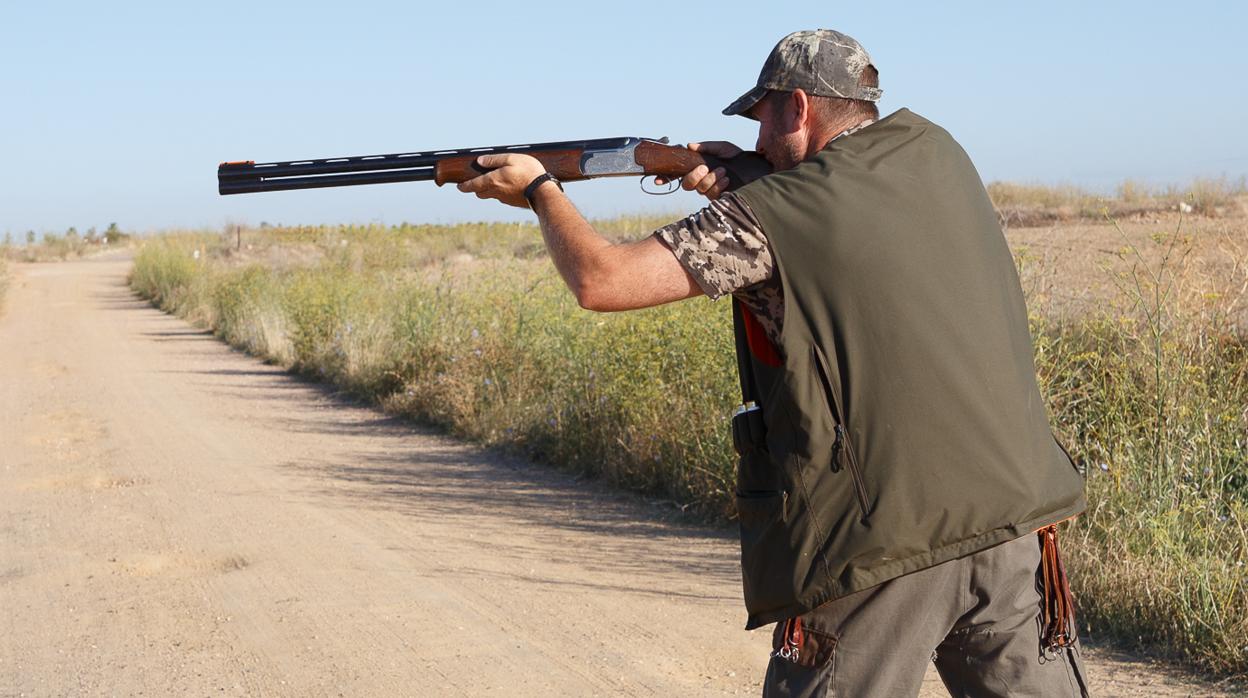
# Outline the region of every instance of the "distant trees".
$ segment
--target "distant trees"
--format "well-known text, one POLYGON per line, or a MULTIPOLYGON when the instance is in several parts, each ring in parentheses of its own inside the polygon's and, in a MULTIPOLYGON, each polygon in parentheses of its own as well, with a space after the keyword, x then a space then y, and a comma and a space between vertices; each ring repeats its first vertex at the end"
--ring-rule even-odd
MULTIPOLYGON (((116 222, 111 222, 102 234, 93 226, 87 229, 85 235, 79 232, 77 226, 70 226, 62 233, 45 231, 40 233, 32 229, 25 231, 25 251, 19 255, 24 261, 40 261, 50 259, 66 259, 85 255, 93 248, 123 242, 129 238, 130 234, 123 232, 116 222)), ((0 250, 11 250, 15 242, 14 232, 6 231, 3 236, 0 250)))
POLYGON ((105 241, 110 245, 121 241, 129 237, 129 235, 122 232, 118 227, 117 222, 111 222, 105 232, 104 237, 105 241))

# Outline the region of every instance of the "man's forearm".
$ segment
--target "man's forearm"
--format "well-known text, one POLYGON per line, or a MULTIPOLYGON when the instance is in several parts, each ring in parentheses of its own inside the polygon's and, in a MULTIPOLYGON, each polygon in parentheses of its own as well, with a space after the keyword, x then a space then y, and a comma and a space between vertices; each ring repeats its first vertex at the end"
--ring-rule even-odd
POLYGON ((533 203, 547 248, 556 268, 583 308, 595 307, 594 291, 610 283, 609 279, 605 279, 603 258, 613 245, 599 234, 578 211, 567 196, 554 183, 545 183, 534 193, 533 203))
POLYGON ((649 307, 703 294, 701 290, 667 247, 652 236, 631 242, 613 243, 599 235, 557 187, 548 183, 538 189, 533 198, 545 242, 555 266, 583 308, 598 311, 619 311, 649 307))
MULTIPOLYGON (((529 193, 529 204, 537 213, 545 242, 554 264, 582 307, 599 311, 616 311, 648 307, 702 294, 701 290, 666 246, 652 236, 634 242, 615 244, 600 236, 576 209, 555 183, 547 181, 529 193)), ((479 198, 494 198, 514 206, 524 206, 526 189, 544 170, 540 162, 528 155, 513 153, 480 156, 478 164, 489 172, 457 185, 461 191, 476 193, 479 198)))

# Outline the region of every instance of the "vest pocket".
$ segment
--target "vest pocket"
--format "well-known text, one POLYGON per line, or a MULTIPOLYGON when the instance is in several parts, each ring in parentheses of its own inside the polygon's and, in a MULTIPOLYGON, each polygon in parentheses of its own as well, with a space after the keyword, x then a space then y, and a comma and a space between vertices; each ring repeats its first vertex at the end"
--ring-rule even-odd
POLYGON ((775 523, 782 523, 786 520, 787 492, 781 491, 771 491, 767 492, 740 492, 736 493, 737 510, 743 532, 748 528, 758 532, 775 523))
POLYGON ((739 520, 743 590, 747 609, 752 613, 784 607, 792 603, 795 593, 795 567, 786 514, 788 495, 786 491, 773 492, 737 492, 736 501, 739 520))
POLYGON ((735 502, 739 519, 743 587, 747 607, 751 613, 785 606, 791 603, 794 595, 794 552, 792 548, 788 511, 788 496, 780 464, 775 463, 766 450, 758 449, 743 454, 739 461, 735 502))
POLYGON ((835 473, 847 468, 850 475, 862 519, 866 519, 870 513, 869 498, 860 466, 847 430, 838 392, 832 384, 830 371, 826 360, 818 345, 812 345, 814 362, 827 407, 833 423, 835 438, 832 449, 831 468, 835 473))

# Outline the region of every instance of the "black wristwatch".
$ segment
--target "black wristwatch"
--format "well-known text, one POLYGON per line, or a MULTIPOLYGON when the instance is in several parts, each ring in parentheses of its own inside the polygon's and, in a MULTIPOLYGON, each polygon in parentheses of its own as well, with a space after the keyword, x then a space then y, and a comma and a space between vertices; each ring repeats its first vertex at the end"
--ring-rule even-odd
POLYGON ((524 197, 528 203, 530 209, 535 209, 534 205, 533 196, 539 187, 546 181, 551 181, 563 192, 563 188, 561 182, 548 172, 544 172, 533 180, 525 189, 523 193, 524 197))

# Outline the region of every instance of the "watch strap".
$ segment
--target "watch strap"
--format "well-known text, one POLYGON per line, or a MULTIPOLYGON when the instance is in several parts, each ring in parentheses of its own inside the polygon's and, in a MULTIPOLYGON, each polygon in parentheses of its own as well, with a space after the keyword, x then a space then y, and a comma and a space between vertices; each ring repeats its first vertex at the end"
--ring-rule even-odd
POLYGON ((554 182, 557 187, 563 192, 563 188, 561 182, 548 172, 544 172, 533 180, 525 189, 523 193, 524 197, 528 203, 530 209, 534 209, 534 204, 533 197, 539 187, 547 181, 554 182))

